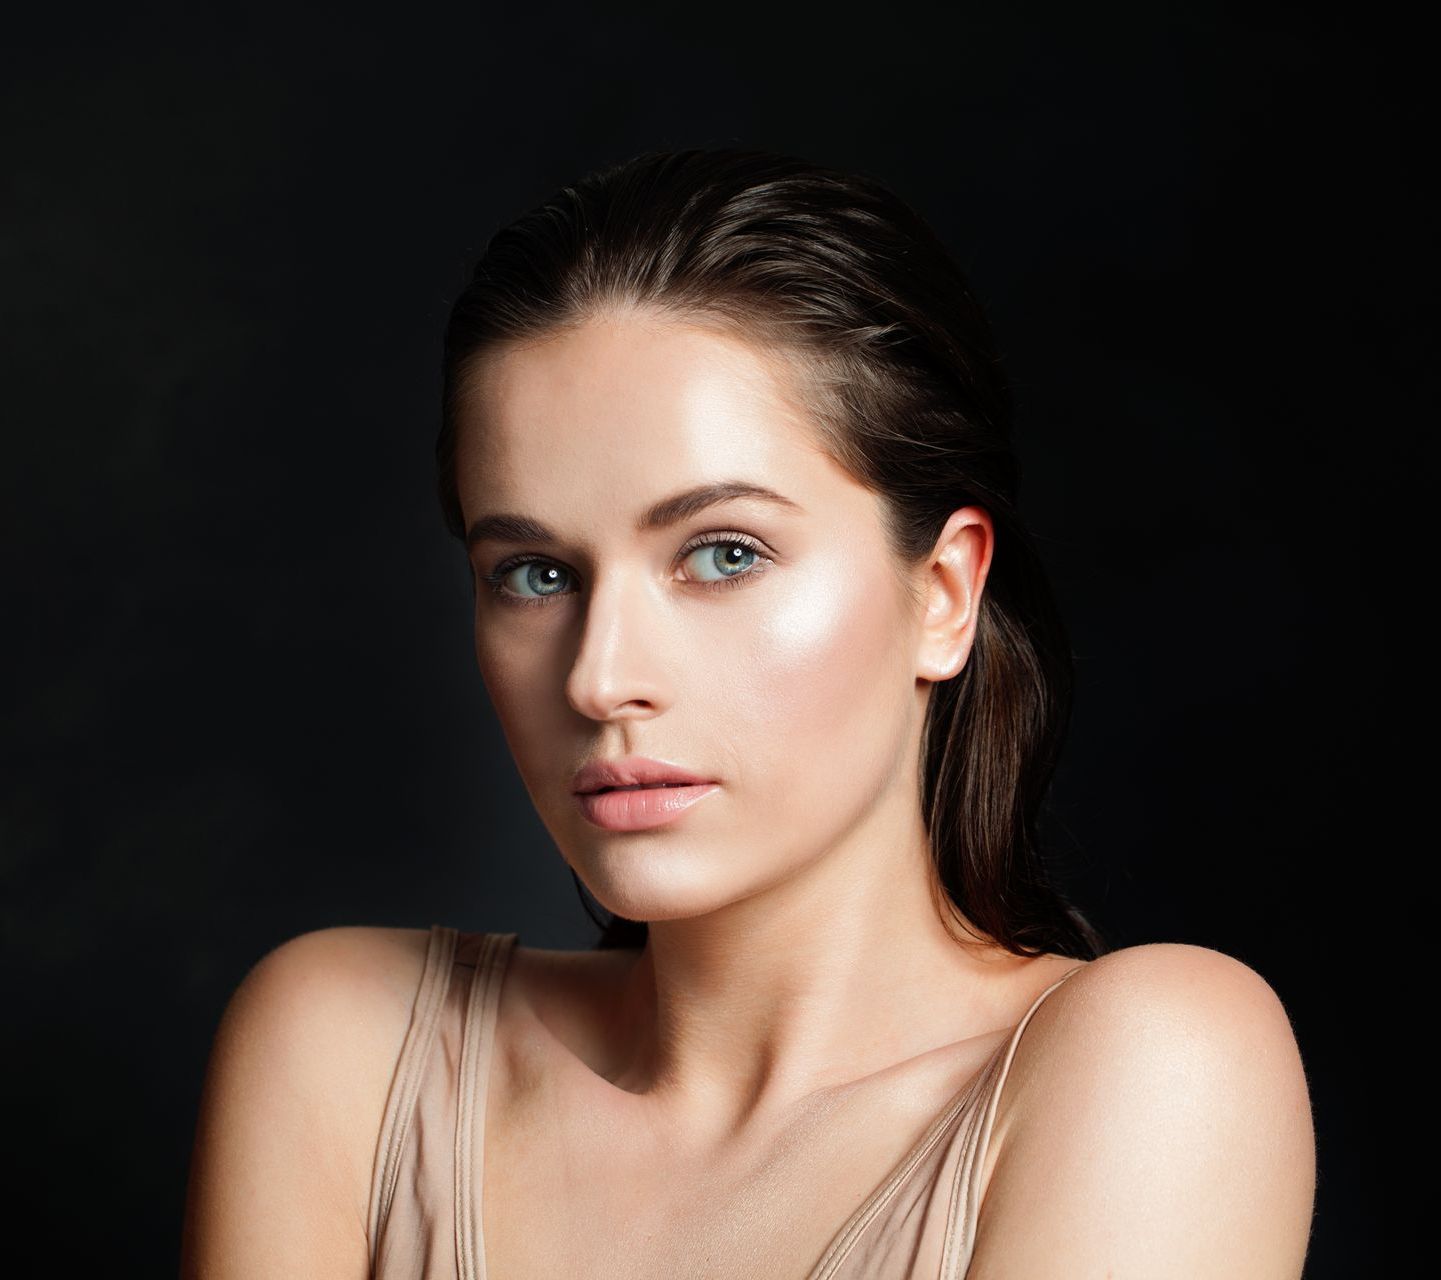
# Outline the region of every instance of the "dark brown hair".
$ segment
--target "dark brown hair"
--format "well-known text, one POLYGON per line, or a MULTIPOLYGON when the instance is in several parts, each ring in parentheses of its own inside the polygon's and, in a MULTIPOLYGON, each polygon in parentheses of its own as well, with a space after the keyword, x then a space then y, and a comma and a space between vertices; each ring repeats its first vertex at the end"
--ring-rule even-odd
MULTIPOLYGON (((876 180, 773 153, 738 148, 651 152, 588 175, 494 234, 453 307, 444 338, 442 423, 436 446, 440 498, 449 531, 465 538, 455 471, 457 410, 475 361, 500 344, 537 339, 613 307, 633 305, 736 333, 783 361, 831 457, 883 500, 888 541, 900 573, 931 552, 949 516, 960 506, 981 505, 992 517, 996 540, 970 655, 959 674, 932 689, 922 738, 921 801, 934 861, 933 891, 943 919, 954 919, 946 899, 990 939, 1019 955, 1054 953, 1093 959, 1110 947, 1055 882, 1042 855, 1037 826, 1068 722, 1073 678, 1069 643, 1041 563, 1016 510, 1019 467, 1011 445, 1011 398, 986 319, 956 261, 919 215, 876 180)), ((597 947, 641 947, 648 933, 645 922, 597 917, 577 876, 582 901, 602 931, 597 947)))

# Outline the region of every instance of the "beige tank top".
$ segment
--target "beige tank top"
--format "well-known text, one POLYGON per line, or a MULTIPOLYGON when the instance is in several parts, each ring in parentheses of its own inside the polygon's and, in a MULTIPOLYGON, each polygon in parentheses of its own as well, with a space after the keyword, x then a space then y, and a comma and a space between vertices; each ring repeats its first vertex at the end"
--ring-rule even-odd
MULTIPOLYGON (((486 1092, 501 985, 517 934, 467 933, 433 924, 423 972, 385 1109, 374 1162, 367 1226, 373 1280, 513 1280, 487 1276, 481 1227, 486 1092)), ((1022 1032, 1042 1001, 1085 963, 1080 962, 1039 995, 1008 1038, 930 1124, 922 1136, 840 1228, 805 1280, 962 1280, 971 1259, 979 1203, 978 1175, 985 1157, 999 1096, 1022 1032)))

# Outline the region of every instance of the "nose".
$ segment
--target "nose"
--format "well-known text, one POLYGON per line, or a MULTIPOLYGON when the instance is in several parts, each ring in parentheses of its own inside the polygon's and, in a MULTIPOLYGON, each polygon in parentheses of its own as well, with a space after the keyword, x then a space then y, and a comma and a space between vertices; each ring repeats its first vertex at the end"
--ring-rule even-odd
POLYGON ((648 716, 660 712, 667 700, 663 655, 666 630, 652 589, 639 573, 612 573, 597 576, 582 615, 577 651, 565 684, 567 700, 580 714, 597 721, 648 716))

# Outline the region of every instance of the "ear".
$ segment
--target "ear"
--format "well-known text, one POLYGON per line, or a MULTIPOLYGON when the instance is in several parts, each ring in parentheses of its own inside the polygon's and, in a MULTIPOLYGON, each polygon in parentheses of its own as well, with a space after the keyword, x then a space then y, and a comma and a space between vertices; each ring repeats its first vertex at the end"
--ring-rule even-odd
POLYGON ((922 623, 917 658, 917 677, 934 682, 952 678, 963 669, 973 642, 984 587, 994 547, 994 527, 988 512, 980 506, 969 506, 953 511, 929 556, 920 565, 926 610, 922 623))

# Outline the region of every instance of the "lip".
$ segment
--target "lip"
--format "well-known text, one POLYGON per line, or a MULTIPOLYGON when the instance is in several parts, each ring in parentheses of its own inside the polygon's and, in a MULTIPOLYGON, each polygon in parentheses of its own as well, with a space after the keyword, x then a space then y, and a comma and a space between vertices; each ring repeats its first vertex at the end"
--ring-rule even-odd
POLYGON ((613 831, 634 831, 652 829, 675 821, 699 801, 720 789, 720 783, 708 782, 695 784, 675 784, 635 790, 615 790, 597 793, 577 793, 574 798, 586 819, 598 827, 613 831))
POLYGON ((689 786, 709 784, 715 781, 673 764, 641 756, 629 756, 618 759, 593 761, 581 768, 573 778, 572 791, 579 796, 598 791, 603 788, 644 786, 650 784, 681 784, 689 786))

